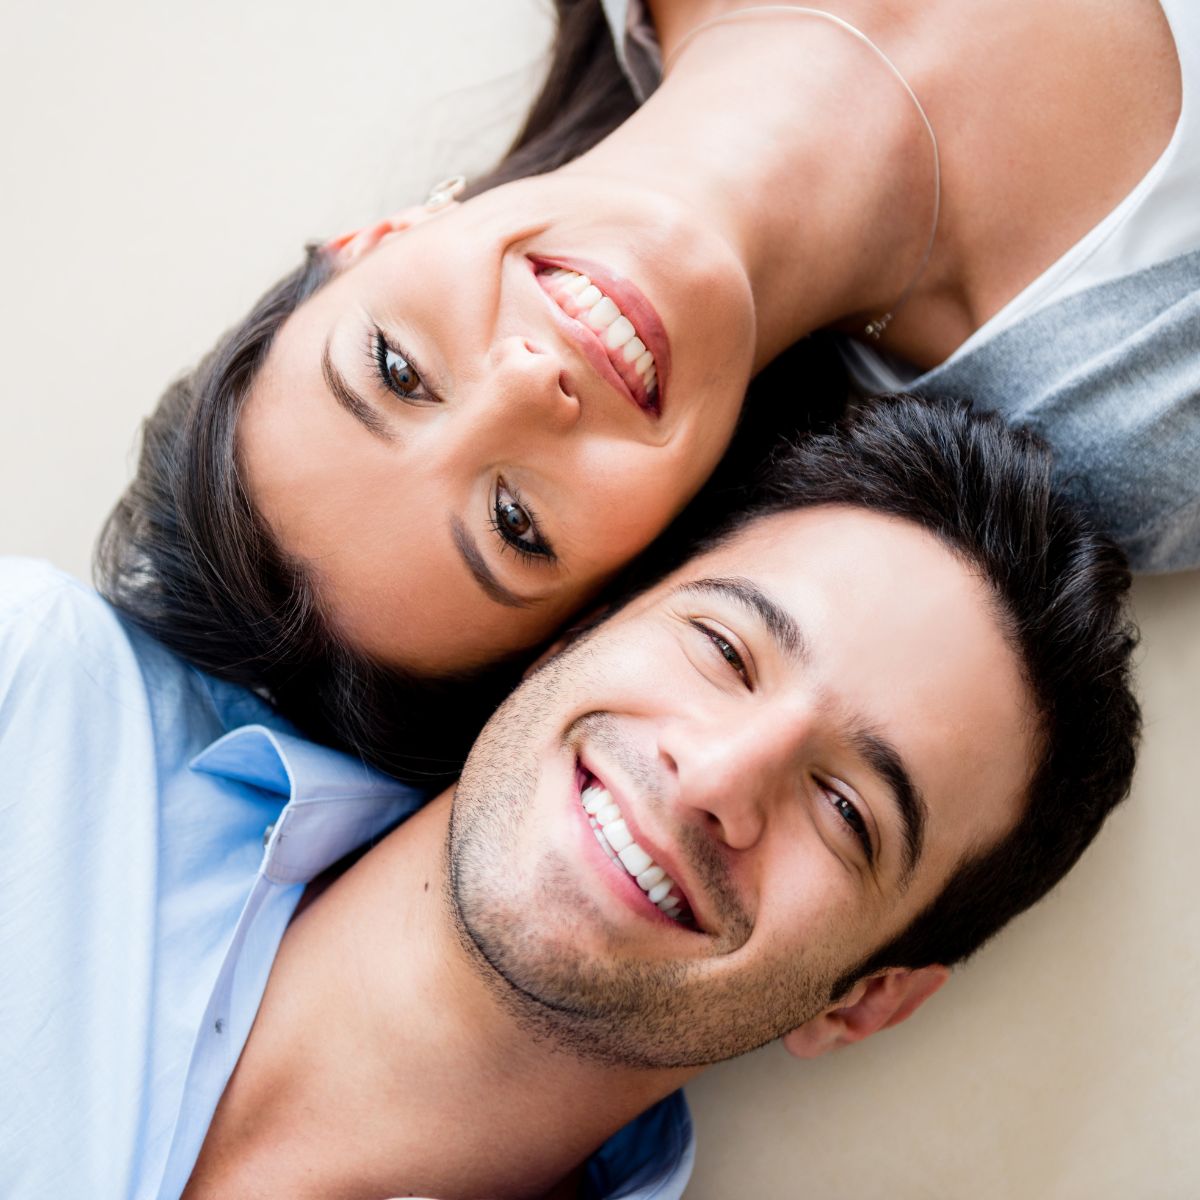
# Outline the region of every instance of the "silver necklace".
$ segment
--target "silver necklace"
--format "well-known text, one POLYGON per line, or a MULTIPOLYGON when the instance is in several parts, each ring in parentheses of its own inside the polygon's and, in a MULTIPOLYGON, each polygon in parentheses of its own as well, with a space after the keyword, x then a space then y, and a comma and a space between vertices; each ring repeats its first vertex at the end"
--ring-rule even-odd
POLYGON ((862 332, 876 342, 891 322, 895 314, 910 296, 930 261, 939 224, 941 200, 941 173, 938 143, 931 123, 915 92, 897 66, 883 50, 856 26, 833 14, 819 9, 779 4, 749 7, 708 19, 689 30, 677 44, 662 66, 664 77, 690 42, 700 34, 715 26, 754 16, 794 15, 816 17, 834 23, 864 44, 884 63, 900 83, 916 108, 931 143, 934 172, 934 198, 932 222, 924 252, 914 275, 896 301, 887 312, 869 321, 862 332))

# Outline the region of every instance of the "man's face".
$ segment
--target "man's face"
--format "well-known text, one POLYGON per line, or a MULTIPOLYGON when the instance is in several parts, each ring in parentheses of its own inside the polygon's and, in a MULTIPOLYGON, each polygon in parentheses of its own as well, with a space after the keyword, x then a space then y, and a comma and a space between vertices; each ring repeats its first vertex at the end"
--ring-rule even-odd
POLYGON ((935 539, 909 523, 850 508, 826 507, 767 517, 650 590, 529 678, 492 718, 471 755, 456 795, 450 836, 451 888, 461 931, 524 1014, 581 1052, 627 1065, 693 1067, 747 1051, 802 1024, 828 1006, 832 982, 901 930, 936 896, 958 863, 992 844, 1015 824, 1033 766, 1037 735, 1019 665, 998 626, 982 581, 935 539))

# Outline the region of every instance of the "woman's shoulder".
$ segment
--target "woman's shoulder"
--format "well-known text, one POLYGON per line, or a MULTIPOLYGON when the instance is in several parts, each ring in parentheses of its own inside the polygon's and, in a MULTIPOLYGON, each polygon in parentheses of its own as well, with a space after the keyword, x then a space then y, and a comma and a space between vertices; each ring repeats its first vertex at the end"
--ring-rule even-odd
POLYGON ((961 354, 914 382, 913 390, 944 398, 966 398, 1040 432, 1052 446, 1060 478, 1122 546, 1136 571, 1171 571, 1200 567, 1200 482, 1195 465, 1200 459, 1200 359, 1195 352, 1195 330, 1200 324, 1200 254, 1198 250, 1087 289, 1029 315, 981 346, 961 354))

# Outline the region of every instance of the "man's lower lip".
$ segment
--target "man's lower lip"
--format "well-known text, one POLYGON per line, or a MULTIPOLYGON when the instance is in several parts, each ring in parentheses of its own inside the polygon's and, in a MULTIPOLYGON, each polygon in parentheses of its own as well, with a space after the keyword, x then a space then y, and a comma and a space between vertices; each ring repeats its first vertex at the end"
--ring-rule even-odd
POLYGON ((583 826, 587 842, 595 844, 587 849, 602 857, 606 869, 605 876, 611 880, 622 899, 643 916, 666 923, 674 928, 699 932, 695 925, 682 923, 668 916, 653 903, 635 880, 629 874, 619 860, 613 861, 606 849, 599 844, 582 803, 582 792, 588 777, 586 770, 577 761, 573 797, 583 826), (618 884, 618 874, 624 885, 618 884))

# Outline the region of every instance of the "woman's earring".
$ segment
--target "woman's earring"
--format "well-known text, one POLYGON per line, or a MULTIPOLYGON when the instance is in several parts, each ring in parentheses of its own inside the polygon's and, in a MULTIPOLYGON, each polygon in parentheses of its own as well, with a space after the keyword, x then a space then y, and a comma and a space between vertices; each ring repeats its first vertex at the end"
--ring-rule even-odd
POLYGON ((435 211, 443 207, 459 196, 466 187, 466 177, 460 174, 445 179, 436 184, 431 190, 425 204, 426 210, 435 211))

